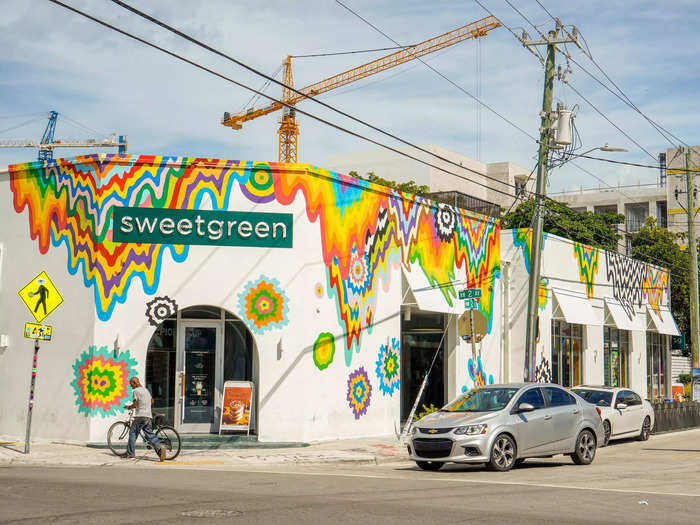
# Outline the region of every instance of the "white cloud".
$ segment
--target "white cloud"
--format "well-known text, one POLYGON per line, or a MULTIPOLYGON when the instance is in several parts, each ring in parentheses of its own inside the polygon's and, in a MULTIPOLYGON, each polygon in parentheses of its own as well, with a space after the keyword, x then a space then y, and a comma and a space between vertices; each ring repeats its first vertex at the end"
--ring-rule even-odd
MULTIPOLYGON (((133 153, 217 156, 240 159, 276 160, 278 114, 246 123, 241 131, 232 131, 218 123, 224 111, 238 111, 250 96, 248 92, 110 31, 48 2, 30 5, 22 0, 5 0, 0 25, 0 116, 55 110, 100 131, 126 133, 133 153)), ((693 23, 700 11, 693 1, 674 2, 674 10, 655 2, 616 3, 597 1, 556 5, 548 0, 550 10, 567 22, 578 25, 600 64, 642 109, 689 143, 699 143, 695 124, 699 111, 695 87, 698 73, 687 66, 698 43, 693 23)), ((317 0, 297 2, 234 3, 222 0, 187 4, 154 0, 137 4, 142 9, 268 74, 275 70, 287 55, 386 47, 391 43, 334 2, 317 0)), ((423 65, 414 63, 356 83, 323 98, 328 103, 417 144, 432 143, 474 156, 474 102, 423 65)), ((493 30, 484 42, 483 100, 531 135, 538 134, 543 75, 541 65, 504 29, 493 30)), ((414 43, 484 16, 484 12, 474 2, 408 2, 387 4, 349 0, 347 4, 402 43, 414 43)), ((71 4, 256 88, 264 82, 259 77, 190 44, 109 3, 83 0, 71 4)), ((570 81, 616 123, 655 155, 670 145, 639 116, 580 72, 575 72, 570 81)), ((492 162, 509 160, 530 168, 538 145, 534 141, 483 108, 482 161, 492 162)), ((557 84, 556 96, 571 105, 579 104, 577 124, 586 149, 607 143, 628 148, 630 153, 609 155, 615 159, 649 163, 653 160, 607 123, 572 92, 557 84)), ((301 116, 300 160, 323 166, 329 154, 369 149, 371 145, 301 116)), ((474 92, 475 42, 467 41, 429 59, 429 63, 470 92, 474 92)), ((354 66, 376 55, 352 55, 294 60, 295 83, 299 87, 354 66)), ((654 181, 657 172, 581 160, 581 164, 611 184, 654 181)), ((550 191, 576 186, 598 186, 598 182, 570 166, 552 172, 550 191)), ((309 101, 298 107, 388 144, 397 143, 309 101)), ((510 26, 527 24, 502 2, 491 0, 486 4, 510 26)), ((34 150, 0 150, 0 165, 35 159, 34 150)), ((553 21, 532 1, 522 7, 531 21, 549 28, 553 21)), ((27 127, 1 134, 5 137, 41 137, 43 121, 27 127)), ((84 137, 88 135, 60 118, 56 136, 84 137)), ((596 68, 572 46, 567 47, 591 73, 596 68)), ((20 121, 0 119, 0 130, 20 121)), ((268 92, 278 97, 281 88, 272 86, 268 92)))

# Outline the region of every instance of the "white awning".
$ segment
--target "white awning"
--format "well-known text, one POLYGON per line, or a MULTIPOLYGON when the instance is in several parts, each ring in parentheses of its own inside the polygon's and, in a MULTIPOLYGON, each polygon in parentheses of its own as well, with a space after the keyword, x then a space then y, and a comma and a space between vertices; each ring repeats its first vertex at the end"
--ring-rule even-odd
POLYGON ((453 314, 459 314, 464 310, 463 301, 454 296, 452 299, 452 306, 447 302, 442 290, 438 287, 432 287, 428 281, 420 266, 415 264, 410 272, 402 264, 402 269, 417 305, 420 310, 453 314))
POLYGON ((564 318, 568 323, 586 325, 602 325, 602 323, 592 306, 586 295, 572 291, 553 288, 554 297, 556 301, 553 314, 553 318, 564 318))
POLYGON ((627 330, 645 330, 645 313, 640 314, 635 311, 633 318, 631 320, 625 310, 619 302, 611 298, 605 297, 605 306, 608 313, 605 317, 605 324, 612 324, 608 321, 612 320, 612 322, 618 329, 627 330))
POLYGON ((660 307, 658 314, 654 309, 647 305, 647 310, 649 321, 647 326, 649 330, 654 330, 661 334, 678 336, 680 333, 672 314, 668 307, 660 307))

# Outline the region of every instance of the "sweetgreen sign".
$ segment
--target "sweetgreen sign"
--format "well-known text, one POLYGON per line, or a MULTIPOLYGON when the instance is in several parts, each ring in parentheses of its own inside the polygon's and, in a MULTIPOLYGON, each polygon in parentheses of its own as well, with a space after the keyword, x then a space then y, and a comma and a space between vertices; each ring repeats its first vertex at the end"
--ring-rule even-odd
POLYGON ((293 214, 250 212, 218 211, 123 207, 114 209, 113 240, 117 242, 186 245, 211 245, 292 248, 293 234, 293 214))

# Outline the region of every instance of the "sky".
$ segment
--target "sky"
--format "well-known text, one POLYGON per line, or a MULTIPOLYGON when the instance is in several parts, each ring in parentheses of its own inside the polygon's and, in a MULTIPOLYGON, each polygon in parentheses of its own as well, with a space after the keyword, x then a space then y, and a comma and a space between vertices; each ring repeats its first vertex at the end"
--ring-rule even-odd
MULTIPOLYGON (((0 0, 3 14, 0 25, 0 138, 41 138, 50 110, 59 111, 56 139, 104 138, 114 133, 127 135, 130 153, 276 161, 279 112, 246 123, 238 132, 219 124, 224 111, 240 112, 252 95, 246 90, 127 38, 45 0, 0 0)), ((518 129, 483 107, 478 136, 476 104, 469 96, 416 60, 320 96, 327 104, 415 144, 435 144, 487 163, 509 161, 531 169, 536 158, 544 72, 541 63, 504 27, 492 30, 480 43, 469 39, 424 59, 469 94, 481 93, 481 100, 522 130, 518 129)), ((700 15, 700 3, 694 0, 609 2, 596 0, 563 2, 540 0, 555 17, 577 27, 596 61, 643 113, 690 146, 700 144, 697 128, 700 106, 697 88, 700 72, 695 55, 700 38, 695 27, 700 15)), ((286 56, 362 50, 394 46, 391 41, 333 0, 247 2, 143 0, 134 6, 269 75, 276 71, 286 56)), ((605 145, 626 148, 629 152, 592 154, 622 161, 655 165, 658 153, 674 146, 643 118, 571 63, 570 84, 652 155, 646 154, 564 83, 555 82, 554 99, 574 109, 583 151, 605 145)), ((419 42, 489 15, 474 0, 418 2, 342 0, 344 4, 402 45, 419 42)), ((64 0, 69 4, 256 89, 262 86, 265 80, 148 22, 106 0, 64 0)), ((581 159, 551 171, 548 192, 595 187, 657 183, 659 171, 581 159)), ((324 167, 330 154, 370 151, 378 147, 299 114, 299 161, 324 167)), ((293 59, 294 82, 298 88, 382 56, 388 52, 293 59)), ((298 108, 372 139, 396 148, 396 141, 308 100, 298 108)), ((504 0, 481 0, 484 5, 508 26, 524 28, 534 37, 537 31, 504 0)), ((544 33, 555 23, 535 0, 510 0, 512 4, 544 33)), ((36 160, 36 149, 0 149, 0 166, 36 160)), ((578 48, 569 44, 568 51, 578 63, 604 81, 602 74, 578 48)), ((71 156, 105 150, 60 150, 54 156, 71 156)), ((282 88, 272 85, 265 92, 279 98, 282 88)), ((567 65, 558 53, 557 64, 567 65)))

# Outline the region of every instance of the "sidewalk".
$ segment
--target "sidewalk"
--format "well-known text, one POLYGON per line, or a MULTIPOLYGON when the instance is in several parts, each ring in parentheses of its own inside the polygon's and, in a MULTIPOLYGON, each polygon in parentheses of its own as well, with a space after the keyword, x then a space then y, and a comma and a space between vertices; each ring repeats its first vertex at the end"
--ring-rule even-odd
MULTIPOLYGON (((385 437, 339 440, 312 443, 307 446, 295 448, 244 448, 211 450, 183 449, 178 457, 173 461, 166 461, 162 466, 177 465, 257 466, 295 464, 343 463, 372 464, 407 461, 406 448, 400 444, 394 435, 385 437)), ((84 444, 72 444, 46 441, 32 442, 30 454, 24 455, 24 443, 0 441, 0 466, 16 465, 69 466, 127 466, 131 465, 150 466, 160 466, 153 451, 136 449, 136 460, 125 460, 116 456, 108 449, 98 449, 89 447, 84 444)))

